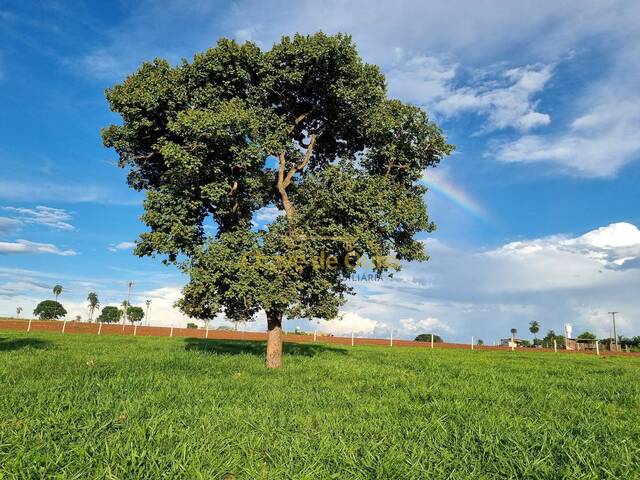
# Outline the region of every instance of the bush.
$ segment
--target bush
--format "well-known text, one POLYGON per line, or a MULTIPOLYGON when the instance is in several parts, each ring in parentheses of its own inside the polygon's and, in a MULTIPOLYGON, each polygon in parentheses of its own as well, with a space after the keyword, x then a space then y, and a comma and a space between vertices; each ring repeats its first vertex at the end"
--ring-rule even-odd
POLYGON ((188 322, 186 328, 189 329, 196 329, 198 328, 197 324, 190 322, 188 322))
POLYGON ((98 322, 107 323, 115 323, 119 322, 122 316, 123 312, 114 306, 107 306, 103 308, 103 309, 100 315, 97 319, 98 322))
MULTIPOLYGON (((415 341, 424 342, 430 342, 431 340, 431 334, 419 334, 415 339, 415 341)), ((433 334, 433 339, 434 343, 438 343, 443 342, 442 338, 440 336, 433 334)))
POLYGON ((67 312, 64 308, 59 302, 51 300, 46 300, 39 303, 33 312, 39 319, 44 320, 56 320, 60 318, 65 316, 67 312))

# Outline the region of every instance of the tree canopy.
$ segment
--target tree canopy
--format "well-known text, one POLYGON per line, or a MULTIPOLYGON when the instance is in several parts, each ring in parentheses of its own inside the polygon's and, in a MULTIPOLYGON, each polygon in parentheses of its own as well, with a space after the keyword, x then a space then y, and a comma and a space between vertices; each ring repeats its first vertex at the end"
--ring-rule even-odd
POLYGON ((143 220, 150 229, 140 235, 135 252, 140 256, 161 254, 165 262, 177 264, 190 278, 178 305, 189 316, 205 320, 223 311, 230 320, 247 321, 264 310, 275 348, 280 342, 282 316, 333 319, 353 288, 347 283, 360 258, 379 259, 372 267, 379 276, 398 267, 385 259, 392 253, 399 260, 426 260, 423 244, 414 235, 435 230, 422 197, 427 189, 419 183, 424 170, 437 164, 453 150, 436 124, 418 107, 387 98, 385 79, 377 67, 362 61, 349 35, 317 35, 285 37, 266 52, 256 45, 223 39, 214 47, 174 67, 162 58, 144 64, 124 81, 106 92, 112 110, 120 114, 124 123, 103 130, 104 144, 117 150, 121 167, 128 167, 128 183, 133 189, 146 191, 143 220), (253 224, 257 212, 267 207, 284 213, 268 224, 253 224))
POLYGON ((127 310, 127 319, 132 323, 136 322, 140 322, 143 318, 144 316, 144 312, 142 308, 138 306, 130 306, 127 310))
POLYGON ((42 320, 55 320, 65 316, 67 313, 66 309, 58 302, 53 300, 46 300, 39 303, 34 310, 33 314, 42 320))
MULTIPOLYGON (((425 334, 427 333, 423 334, 419 334, 415 339, 415 341, 424 342, 430 342, 431 340, 431 334, 425 334)), ((443 340, 440 336, 433 334, 433 339, 434 343, 439 342, 443 342, 443 340)))
POLYGON ((122 317, 122 311, 114 306, 107 306, 103 308, 101 313, 97 319, 98 322, 105 323, 116 323, 120 321, 122 317))

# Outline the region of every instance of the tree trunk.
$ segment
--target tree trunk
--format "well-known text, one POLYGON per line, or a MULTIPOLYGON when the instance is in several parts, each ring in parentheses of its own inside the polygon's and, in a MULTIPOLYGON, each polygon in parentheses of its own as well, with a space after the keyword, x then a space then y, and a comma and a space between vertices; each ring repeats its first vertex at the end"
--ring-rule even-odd
POLYGON ((266 363, 266 368, 282 368, 283 337, 282 324, 282 312, 274 311, 267 311, 268 333, 266 363))

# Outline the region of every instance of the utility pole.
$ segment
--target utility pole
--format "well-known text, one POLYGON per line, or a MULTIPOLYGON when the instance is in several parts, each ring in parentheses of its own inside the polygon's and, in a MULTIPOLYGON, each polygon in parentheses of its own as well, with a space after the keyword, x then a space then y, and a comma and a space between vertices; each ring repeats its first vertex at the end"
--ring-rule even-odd
POLYGON ((146 324, 148 327, 150 323, 149 316, 149 308, 152 300, 148 299, 146 301, 147 312, 146 310, 146 324))
POLYGON ((615 344, 615 348, 617 352, 619 350, 618 339, 616 328, 616 324, 615 315, 619 313, 620 312, 611 311, 613 312, 608 312, 611 316, 612 314, 613 332, 615 344))
POLYGON ((131 290, 133 283, 134 282, 130 281, 128 283, 128 291, 127 304, 125 307, 125 313, 123 321, 123 325, 129 320, 128 313, 129 307, 130 309, 130 304, 131 290))

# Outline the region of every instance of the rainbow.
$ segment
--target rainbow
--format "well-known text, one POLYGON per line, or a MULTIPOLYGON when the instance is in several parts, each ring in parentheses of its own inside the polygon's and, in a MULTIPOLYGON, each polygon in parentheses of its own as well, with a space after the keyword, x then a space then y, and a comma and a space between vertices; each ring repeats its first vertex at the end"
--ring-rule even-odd
POLYGON ((456 205, 477 218, 485 222, 493 222, 491 215, 478 201, 474 199, 460 187, 448 180, 442 175, 430 171, 422 176, 422 182, 432 190, 439 193, 456 205))

